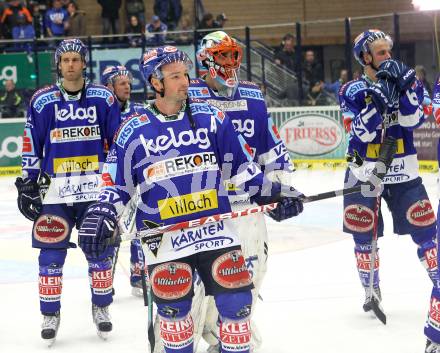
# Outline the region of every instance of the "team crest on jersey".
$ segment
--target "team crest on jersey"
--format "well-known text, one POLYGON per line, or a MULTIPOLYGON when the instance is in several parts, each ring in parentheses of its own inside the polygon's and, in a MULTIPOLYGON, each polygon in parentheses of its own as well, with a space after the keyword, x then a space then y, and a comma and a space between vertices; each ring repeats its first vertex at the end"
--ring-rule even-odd
POLYGON ((45 106, 51 103, 56 101, 60 101, 60 97, 61 95, 59 91, 53 91, 41 95, 37 97, 33 104, 33 106, 37 113, 41 113, 45 106))

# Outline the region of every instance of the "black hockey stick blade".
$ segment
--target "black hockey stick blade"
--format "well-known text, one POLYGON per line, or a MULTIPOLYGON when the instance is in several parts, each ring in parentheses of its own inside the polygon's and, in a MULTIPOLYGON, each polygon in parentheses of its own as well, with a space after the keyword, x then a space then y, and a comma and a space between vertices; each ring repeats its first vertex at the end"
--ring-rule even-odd
POLYGON ((151 312, 152 314, 152 304, 149 299, 148 296, 150 295, 147 287, 145 270, 142 266, 141 271, 141 277, 142 287, 144 302, 144 306, 148 306, 148 330, 147 334, 150 347, 150 352, 152 353, 154 352, 155 344, 155 338, 154 327, 151 312))
POLYGON ((385 325, 386 325, 386 316, 382 309, 379 306, 377 301, 373 300, 372 300, 370 304, 373 312, 378 319, 385 325))

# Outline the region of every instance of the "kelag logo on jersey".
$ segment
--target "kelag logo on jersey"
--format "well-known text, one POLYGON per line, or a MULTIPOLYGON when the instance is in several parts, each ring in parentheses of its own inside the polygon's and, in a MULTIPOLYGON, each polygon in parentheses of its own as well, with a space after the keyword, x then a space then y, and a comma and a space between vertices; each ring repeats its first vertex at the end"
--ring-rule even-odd
POLYGON ((239 93, 241 98, 248 98, 252 99, 263 100, 264 102, 264 97, 262 93, 259 89, 240 88, 239 89, 239 93))
POLYGON ((96 123, 97 117, 96 106, 90 106, 85 108, 81 107, 77 107, 75 110, 72 103, 69 103, 67 109, 59 109, 57 104, 55 104, 55 116, 56 120, 62 121, 73 120, 86 120, 90 123, 96 123))
POLYGON ((186 130, 179 132, 177 136, 176 136, 173 128, 167 127, 168 135, 159 135, 154 139, 148 139, 144 147, 147 157, 151 157, 151 153, 156 153, 169 150, 173 147, 189 146, 194 145, 201 149, 208 149, 211 145, 210 141, 208 137, 208 129, 204 128, 200 128, 196 130, 186 130))
POLYGON ((255 123, 253 119, 246 119, 242 120, 238 119, 234 120, 233 119, 232 122, 236 131, 243 135, 245 137, 249 138, 253 136, 254 136, 254 125, 255 123))
POLYGON ((60 101, 60 93, 61 92, 58 91, 54 92, 49 92, 40 96, 34 101, 33 106, 37 113, 41 113, 45 106, 50 103, 56 101, 60 101))

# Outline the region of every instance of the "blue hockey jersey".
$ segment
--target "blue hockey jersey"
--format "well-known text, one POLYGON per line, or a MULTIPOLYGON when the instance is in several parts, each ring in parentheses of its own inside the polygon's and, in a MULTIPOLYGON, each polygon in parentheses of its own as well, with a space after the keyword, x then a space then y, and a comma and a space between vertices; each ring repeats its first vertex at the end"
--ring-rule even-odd
POLYGON ((385 136, 393 136, 397 141, 397 151, 384 179, 384 183, 393 184, 408 181, 418 177, 418 166, 417 153, 413 141, 413 130, 422 124, 425 119, 422 105, 424 96, 424 89, 420 81, 416 81, 407 91, 401 93, 398 105, 392 108, 388 108, 384 114, 380 114, 366 89, 373 83, 365 75, 360 79, 351 81, 342 86, 339 93, 340 106, 344 119, 352 119, 347 155, 351 157, 356 164, 351 163, 350 167, 356 177, 362 181, 367 181, 370 176, 378 156, 382 137, 382 131, 385 131, 385 136))
POLYGON ((237 131, 241 134, 249 145, 252 151, 254 162, 258 163, 263 171, 274 170, 283 170, 289 173, 293 171, 293 166, 288 152, 268 112, 263 95, 257 84, 246 81, 240 81, 237 89, 233 97, 229 98, 218 95, 215 91, 211 90, 204 80, 200 79, 191 79, 188 93, 190 97, 204 100, 216 107, 228 115, 237 131))
MULTIPOLYGON (((437 78, 433 88, 432 105, 433 110, 433 114, 438 125, 440 121, 440 74, 437 78)), ((440 142, 437 146, 437 157, 440 161, 440 142)))
POLYGON ((43 201, 46 204, 71 203, 91 201, 96 199, 99 191, 100 177, 105 156, 115 133, 120 123, 120 111, 113 95, 107 88, 86 82, 84 89, 74 96, 69 95, 60 85, 53 85, 38 91, 34 94, 30 102, 23 138, 22 163, 23 177, 28 177, 36 181, 42 171, 51 178, 51 183, 43 201))
MULTIPOLYGON (((173 117, 165 117, 152 105, 148 105, 122 123, 116 135, 104 168, 103 179, 104 183, 99 197, 100 201, 113 203, 120 214, 131 198, 137 193, 140 197, 136 214, 136 229, 141 230, 156 225, 165 225, 231 211, 227 192, 224 186, 230 182, 246 191, 251 187, 260 188, 264 180, 263 175, 258 167, 252 160, 249 147, 244 140, 234 129, 231 121, 223 112, 201 100, 190 100, 190 106, 173 117)), ((161 246, 161 261, 184 256, 197 252, 227 247, 238 243, 238 238, 229 221, 222 221, 216 224, 195 229, 166 233, 166 244, 161 246)))

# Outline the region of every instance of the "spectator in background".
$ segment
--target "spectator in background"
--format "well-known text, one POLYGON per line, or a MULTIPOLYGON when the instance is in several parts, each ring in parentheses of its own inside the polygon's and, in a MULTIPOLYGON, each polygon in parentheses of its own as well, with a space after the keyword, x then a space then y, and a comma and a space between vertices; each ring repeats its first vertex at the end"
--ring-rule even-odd
MULTIPOLYGON (((32 40, 35 36, 35 31, 32 23, 28 23, 25 16, 23 14, 19 14, 17 18, 17 25, 13 27, 12 32, 12 38, 20 40, 23 39, 27 39, 32 40)), ((28 42, 17 42, 14 44, 14 48, 21 51, 24 50, 30 53, 32 50, 32 42, 30 41, 28 42)))
POLYGON ((303 69, 304 77, 309 83, 311 87, 315 86, 317 82, 320 82, 324 80, 322 65, 315 60, 315 54, 313 50, 307 50, 305 54, 305 59, 303 65, 303 69))
POLYGON ((66 30, 66 36, 75 37, 85 36, 86 32, 86 26, 85 13, 79 10, 78 6, 75 1, 70 1, 67 7, 67 9, 69 16, 65 26, 66 30))
POLYGON ((45 18, 45 25, 48 37, 63 37, 65 34, 65 25, 69 16, 66 9, 63 8, 61 0, 52 0, 52 8, 46 11, 45 18))
POLYGON ((101 18, 102 16, 102 35, 112 34, 116 34, 120 33, 119 30, 119 10, 121 6, 121 0, 98 0, 98 2, 102 8, 101 18))
MULTIPOLYGON (((125 3, 125 11, 126 15, 127 23, 130 27, 131 20, 132 22, 132 17, 134 16, 138 19, 138 24, 143 27, 145 23, 145 8, 143 0, 126 0, 125 3)), ((141 31, 134 32, 130 32, 126 31, 126 33, 141 33, 141 31)))
POLYGON ((20 110, 23 101, 21 95, 17 92, 15 88, 15 84, 13 80, 5 80, 4 83, 5 88, 5 92, 0 94, 0 114, 2 118, 10 118, 24 116, 24 112, 20 110))
POLYGON ((175 29, 181 31, 187 31, 184 33, 179 33, 173 36, 173 40, 178 44, 182 45, 183 44, 188 44, 192 42, 193 40, 193 29, 192 25, 191 18, 188 13, 184 13, 181 18, 178 27, 175 29))
POLYGON ((70 2, 70 0, 61 0, 62 6, 67 12, 67 10, 68 6, 70 2))
POLYGON ((223 28, 225 24, 228 20, 225 14, 226 13, 222 13, 218 15, 217 14, 216 21, 214 23, 214 27, 217 28, 223 28))
POLYGON ((21 4, 21 2, 17 0, 9 0, 7 5, 2 14, 0 19, 1 31, 4 38, 11 39, 12 37, 13 28, 19 26, 19 17, 23 15, 26 20, 26 23, 32 24, 32 17, 30 12, 27 7, 21 4))
POLYGON ((362 72, 358 69, 357 69, 353 71, 353 80, 356 80, 361 78, 362 74, 362 72))
POLYGON ((132 15, 129 20, 129 23, 126 29, 126 33, 129 34, 136 34, 138 35, 128 36, 129 45, 132 47, 137 47, 141 45, 142 41, 143 27, 138 17, 134 15, 132 15))
POLYGON ((153 9, 154 13, 158 16, 163 23, 167 25, 168 30, 174 30, 179 22, 182 15, 182 7, 181 0, 155 0, 153 9))
MULTIPOLYGON (((30 9, 33 20, 33 25, 36 39, 37 38, 43 38, 45 33, 44 20, 44 16, 42 12, 41 11, 41 6, 38 2, 34 2, 30 4, 30 9)), ((46 7, 47 6, 44 6, 44 11, 46 7)))
MULTIPOLYGON (((203 17, 199 27, 199 29, 215 29, 214 22, 214 18, 212 14, 213 13, 205 13, 203 17)), ((203 36, 204 35, 205 35, 209 32, 204 32, 203 36)))
POLYGON ((430 98, 432 95, 432 93, 431 84, 427 81, 426 76, 426 71, 423 65, 416 65, 415 67, 416 75, 417 79, 422 82, 422 83, 424 87, 427 91, 430 98))
POLYGON ((161 22, 160 18, 155 14, 152 18, 150 23, 146 25, 145 31, 145 35, 148 45, 153 46, 160 46, 165 43, 166 37, 167 26, 165 23, 161 22))
POLYGON ((283 38, 281 43, 281 47, 275 54, 275 63, 284 66, 293 72, 297 72, 296 65, 294 47, 294 36, 288 32, 283 38))
POLYGON ((333 94, 336 100, 338 100, 338 95, 340 87, 344 84, 348 82, 348 72, 345 68, 340 71, 340 74, 339 79, 332 83, 326 83, 322 82, 322 88, 323 88, 327 91, 333 94))

